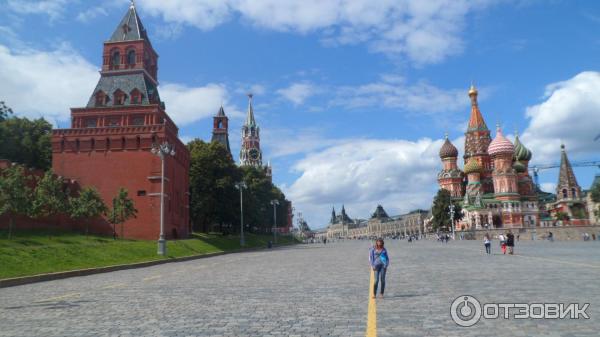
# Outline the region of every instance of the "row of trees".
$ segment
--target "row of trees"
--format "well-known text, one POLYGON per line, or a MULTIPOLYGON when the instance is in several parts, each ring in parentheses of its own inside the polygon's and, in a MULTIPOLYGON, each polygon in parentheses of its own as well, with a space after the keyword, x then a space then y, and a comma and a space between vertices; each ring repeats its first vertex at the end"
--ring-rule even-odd
POLYGON ((238 182, 244 181, 248 188, 243 190, 243 211, 244 223, 248 230, 256 232, 271 232, 270 227, 284 227, 287 222, 289 202, 285 199, 285 195, 273 184, 263 169, 237 166, 224 146, 215 142, 207 142, 197 139, 187 144, 191 154, 190 177, 190 215, 194 230, 199 231, 205 231, 214 230, 226 233, 240 230, 240 191, 234 186, 238 182), (277 224, 274 223, 272 200, 277 200, 279 204, 276 209, 277 224))
POLYGON ((108 220, 116 231, 116 226, 120 224, 123 232, 123 225, 126 220, 136 216, 137 211, 134 206, 133 202, 128 196, 127 190, 121 188, 113 200, 113 204, 110 209, 105 205, 100 195, 95 188, 85 187, 78 191, 70 191, 67 184, 65 184, 62 178, 55 175, 50 169, 42 176, 35 176, 26 171, 24 167, 19 165, 13 165, 1 171, 0 178, 0 215, 7 215, 9 219, 9 226, 8 237, 11 238, 16 225, 15 220, 18 215, 34 218, 47 218, 62 215, 67 215, 71 218, 85 222, 85 234, 89 233, 89 221, 102 215, 107 215, 108 220))

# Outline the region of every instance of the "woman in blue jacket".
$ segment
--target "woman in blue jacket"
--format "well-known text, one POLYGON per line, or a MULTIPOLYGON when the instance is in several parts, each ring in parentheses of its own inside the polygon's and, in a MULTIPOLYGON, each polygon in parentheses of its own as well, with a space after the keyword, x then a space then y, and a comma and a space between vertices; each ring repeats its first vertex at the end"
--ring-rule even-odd
POLYGON ((370 248, 369 262, 371 267, 375 273, 375 279, 372 299, 376 297, 379 282, 381 281, 380 295, 382 299, 384 297, 385 283, 385 277, 387 268, 389 264, 389 257, 387 251, 384 247, 384 240, 380 238, 375 241, 375 246, 370 248))

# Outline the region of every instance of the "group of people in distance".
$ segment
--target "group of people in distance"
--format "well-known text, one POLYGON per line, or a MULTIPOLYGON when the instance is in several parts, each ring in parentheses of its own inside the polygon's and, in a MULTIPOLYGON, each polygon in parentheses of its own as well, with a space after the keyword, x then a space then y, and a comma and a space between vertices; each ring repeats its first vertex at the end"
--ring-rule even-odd
MULTIPOLYGON (((505 234, 507 235, 501 234, 498 237, 500 243, 500 247, 503 254, 506 254, 508 248, 508 255, 514 255, 515 238, 514 234, 510 231, 505 234)), ((484 245, 486 254, 491 254, 491 237, 489 233, 486 233, 484 237, 484 245)), ((517 239, 518 241, 518 234, 517 239)))

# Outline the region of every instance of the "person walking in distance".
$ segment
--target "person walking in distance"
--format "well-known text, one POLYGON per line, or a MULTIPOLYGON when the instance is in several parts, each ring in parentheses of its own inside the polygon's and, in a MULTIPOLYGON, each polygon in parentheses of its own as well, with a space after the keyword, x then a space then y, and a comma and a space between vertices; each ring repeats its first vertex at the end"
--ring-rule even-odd
POLYGON ((501 249, 503 254, 506 254, 506 239, 504 235, 503 234, 499 234, 499 240, 501 249))
POLYGON ((487 232, 484 237, 484 244, 486 252, 486 254, 491 254, 491 241, 490 236, 487 232))
POLYGON ((508 251, 510 255, 513 255, 514 249, 515 238, 514 234, 510 231, 509 231, 506 236, 506 244, 508 247, 508 251))
POLYGON ((385 279, 387 268, 389 265, 389 257, 387 251, 384 247, 384 240, 380 238, 375 241, 375 246, 371 247, 369 254, 369 258, 370 266, 375 274, 375 279, 372 298, 375 298, 377 293, 379 283, 381 282, 380 295, 382 299, 384 297, 385 283, 385 279))

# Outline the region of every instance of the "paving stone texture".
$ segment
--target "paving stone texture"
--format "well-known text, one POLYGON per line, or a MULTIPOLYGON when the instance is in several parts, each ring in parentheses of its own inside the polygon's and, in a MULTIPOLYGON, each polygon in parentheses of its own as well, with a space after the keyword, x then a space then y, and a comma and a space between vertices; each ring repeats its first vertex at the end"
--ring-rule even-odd
MULTIPOLYGON (((274 250, 225 255, 211 258, 53 281, 0 289, 0 336, 339 336, 365 336, 369 290, 368 250, 370 243, 366 241, 347 241, 279 248, 274 250)), ((391 262, 387 275, 386 299, 377 300, 377 336, 600 336, 600 242, 517 242, 516 256, 501 255, 495 244, 491 256, 484 255, 481 242, 459 241, 446 244, 423 240, 412 242, 387 240, 391 262), (450 317, 450 304, 456 297, 469 294, 484 303, 589 303, 589 319, 569 320, 482 320, 472 327, 458 327, 450 317)))

